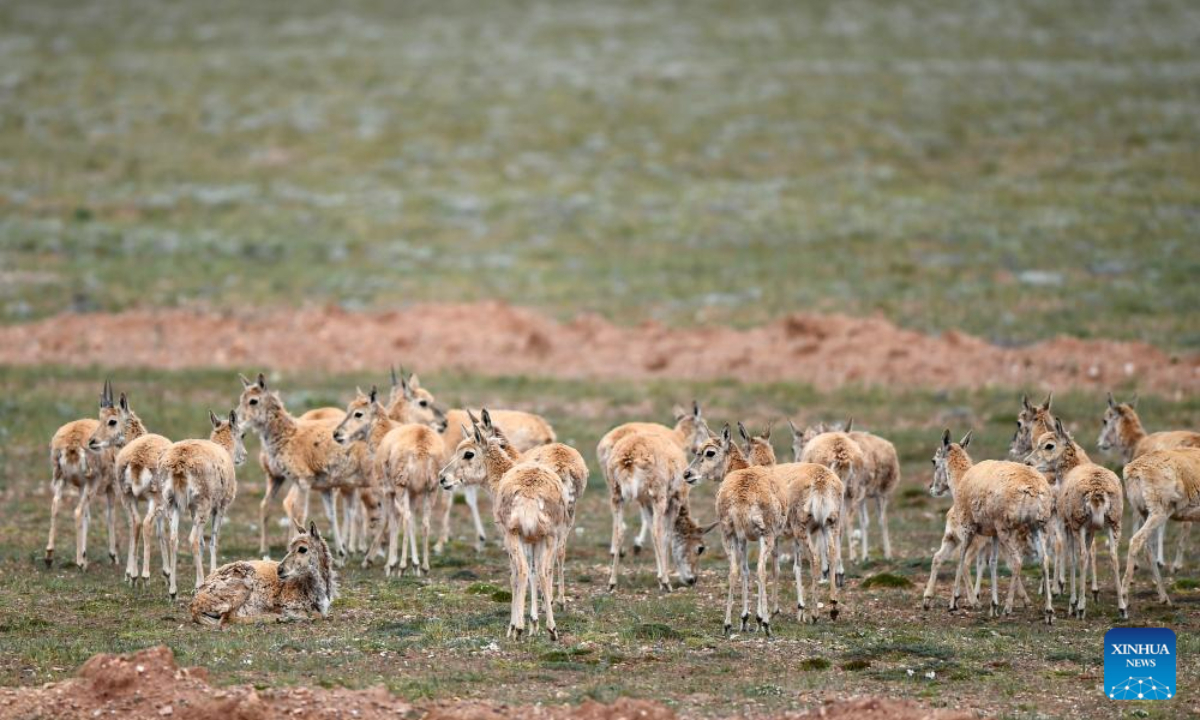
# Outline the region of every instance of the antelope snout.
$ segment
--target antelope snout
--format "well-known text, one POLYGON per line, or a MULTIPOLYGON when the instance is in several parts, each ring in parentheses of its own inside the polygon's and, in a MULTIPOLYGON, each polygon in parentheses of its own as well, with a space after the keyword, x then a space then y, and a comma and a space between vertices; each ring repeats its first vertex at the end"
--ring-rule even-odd
POLYGON ((340 445, 345 445, 345 435, 340 431, 336 431, 333 433, 333 437, 336 443, 340 445))
POLYGON ((698 474, 689 469, 684 472, 683 477, 684 481, 690 485, 694 485, 698 482, 699 478, 698 474))
POLYGON ((449 479, 444 475, 439 475, 439 483, 441 487, 445 490, 452 490, 453 487, 449 479))
POLYGON ((684 581, 687 586, 691 587, 695 586, 697 582, 697 578, 694 576, 690 576, 692 577, 685 578, 684 581))
POLYGON ((91 439, 88 444, 88 447, 90 450, 97 451, 101 449, 100 443, 96 439, 91 439))

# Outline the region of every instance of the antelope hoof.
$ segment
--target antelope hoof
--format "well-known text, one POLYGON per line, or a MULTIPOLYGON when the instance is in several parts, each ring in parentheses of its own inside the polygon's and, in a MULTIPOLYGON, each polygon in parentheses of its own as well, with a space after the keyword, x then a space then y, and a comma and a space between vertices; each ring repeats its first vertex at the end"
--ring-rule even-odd
POLYGON ((764 620, 760 619, 759 622, 764 632, 766 637, 771 638, 772 634, 769 620, 764 620))
POLYGON ((1000 607, 999 603, 994 602, 990 604, 989 613, 989 618, 998 618, 1000 615, 1000 607))
MULTIPOLYGON (((634 543, 633 548, 633 554, 636 556, 641 554, 642 550, 642 545, 638 544, 639 543, 634 543)), ((621 554, 624 556, 624 553, 621 554)))
POLYGON ((1120 619, 1125 620, 1129 619, 1128 608, 1119 608, 1119 615, 1120 619))
POLYGON ((559 642, 559 634, 556 627, 548 627, 547 629, 550 640, 554 642, 559 642))
POLYGON ((838 606, 836 601, 831 601, 830 617, 832 621, 836 621, 840 613, 840 610, 838 606))
POLYGON ((663 592, 668 593, 672 592, 672 587, 669 581, 664 581, 660 580, 659 584, 660 588, 663 592))
POLYGON ((1092 593, 1093 602, 1098 604, 1099 598, 1099 591, 1097 590, 1093 590, 1092 593))
POLYGON ((1053 625, 1054 621, 1054 614, 1053 610, 1047 610, 1045 613, 1045 621, 1047 625, 1053 625))
POLYGON ((118 564, 117 554, 114 552, 109 552, 108 555, 110 562, 114 565, 118 564))
POLYGON ((836 584, 839 589, 844 587, 845 579, 845 573, 837 573, 835 577, 836 584))
POLYGON ((749 621, 750 615, 747 613, 741 616, 741 632, 749 632, 749 621))
POLYGON ((608 585, 608 590, 610 593, 615 592, 616 586, 617 588, 617 584, 615 580, 610 580, 610 581, 608 585))
POLYGON ((922 606, 923 610, 929 610, 932 605, 932 597, 928 596, 923 597, 922 606))
POLYGON ((1084 620, 1086 616, 1086 609, 1082 607, 1078 609, 1078 620, 1084 620))
POLYGON ((169 598, 171 602, 175 602, 177 599, 177 592, 173 591, 169 592, 169 598))
POLYGON ((88 561, 85 557, 84 559, 76 562, 77 568, 81 571, 86 572, 88 565, 88 561))
POLYGON ((732 625, 729 623, 724 623, 724 633, 727 638, 732 635, 732 625))

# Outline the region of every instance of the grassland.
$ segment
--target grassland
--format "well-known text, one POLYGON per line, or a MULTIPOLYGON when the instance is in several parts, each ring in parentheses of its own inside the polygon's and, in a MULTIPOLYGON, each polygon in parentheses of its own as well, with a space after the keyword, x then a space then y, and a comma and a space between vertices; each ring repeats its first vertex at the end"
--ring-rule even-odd
POLYGON ((356 308, 429 300, 502 298, 564 316, 591 309, 623 321, 755 323, 799 308, 882 314, 908 327, 934 331, 956 327, 1001 343, 1025 342, 1058 333, 1147 340, 1173 349, 1198 347, 1200 172, 1196 119, 1200 114, 1200 21, 1193 3, 971 2, 509 2, 314 2, 98 3, 18 0, 0 7, 0 321, 12 322, 69 309, 115 310, 141 304, 288 305, 301 299, 356 308))
MULTIPOLYGON (((877 558, 866 566, 850 566, 844 619, 807 628, 783 617, 771 642, 753 634, 726 640, 721 631, 725 560, 714 537, 696 588, 663 595, 656 590, 649 557, 631 558, 617 595, 606 592, 609 513, 602 479, 594 472, 581 509, 581 531, 573 538, 568 576, 573 599, 559 623, 566 636, 559 645, 540 637, 520 642, 504 641, 506 561, 497 546, 478 557, 471 547, 465 507, 456 516, 456 540, 426 578, 385 579, 380 571, 345 570, 342 597, 330 622, 212 632, 190 625, 185 608, 166 601, 165 585, 156 579, 147 590, 132 590, 121 583, 121 569, 103 564, 103 523, 93 522, 92 567, 86 574, 60 564, 47 571, 40 562, 48 518, 45 441, 61 422, 92 413, 97 371, 0 369, 0 492, 5 510, 0 542, 0 684, 36 684, 63 677, 90 655, 167 642, 186 664, 207 665, 217 683, 371 685, 381 683, 413 699, 486 698, 504 702, 569 702, 629 695, 659 699, 698 716, 811 706, 826 697, 868 694, 912 697, 929 704, 975 707, 1006 718, 1112 713, 1101 696, 1103 631, 1118 622, 1105 566, 1101 601, 1084 622, 1062 618, 1048 630, 1032 609, 998 622, 971 612, 920 611, 919 592, 941 532, 945 501, 927 497, 928 461, 942 426, 976 429, 976 457, 998 457, 1005 451, 1016 403, 1013 394, 997 390, 950 394, 850 389, 826 396, 796 385, 588 383, 434 375, 423 381, 448 403, 476 400, 535 409, 552 419, 561 437, 589 454, 606 428, 630 417, 664 417, 674 401, 700 398, 713 419, 744 419, 753 425, 788 412, 804 419, 848 414, 897 441, 906 478, 892 506, 892 534, 899 556, 891 563, 877 558)), ((166 373, 117 370, 113 376, 151 428, 176 438, 205 432, 207 409, 234 405, 240 386, 228 372, 166 373)), ((1133 622, 1172 626, 1179 635, 1179 677, 1200 677, 1196 557, 1174 583, 1174 608, 1156 607, 1145 576, 1135 584, 1133 622)), ((241 488, 221 546, 225 559, 254 556, 261 474, 252 462, 240 469, 241 488)), ((373 378, 300 376, 278 378, 292 409, 345 401, 347 389, 373 378)), ((1197 426, 1200 401, 1167 402, 1150 396, 1143 401, 1145 414, 1156 426, 1197 426)), ((1055 405, 1091 445, 1102 399, 1067 393, 1055 405)), ((1174 717, 1195 701, 1185 684, 1177 701, 1144 707, 1148 717, 1174 717)), ((700 517, 711 518, 713 488, 701 487, 693 497, 700 517)), ((69 558, 74 535, 68 522, 58 541, 69 558)), ((277 549, 283 530, 272 526, 277 549)), ((786 457, 785 437, 776 440, 786 457)))

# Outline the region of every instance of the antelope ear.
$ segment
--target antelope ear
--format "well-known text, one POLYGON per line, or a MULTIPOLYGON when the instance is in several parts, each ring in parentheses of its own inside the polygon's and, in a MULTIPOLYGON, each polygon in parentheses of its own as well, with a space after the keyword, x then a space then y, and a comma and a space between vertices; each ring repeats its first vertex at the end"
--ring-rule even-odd
POLYGON ((762 436, 763 440, 770 440, 771 434, 773 427, 774 421, 772 418, 767 424, 762 436))
POLYGON ((122 411, 128 413, 129 409, 128 400, 126 395, 124 392, 120 394, 119 402, 119 406, 122 411))
POLYGON ((300 534, 307 534, 307 532, 302 524, 294 519, 293 520, 293 524, 296 531, 300 534))
POLYGON ((702 414, 700 406, 694 398, 693 403, 693 416, 698 419, 702 417, 702 414))
POLYGON ((1135 392, 1128 404, 1132 409, 1136 409, 1139 399, 1139 395, 1135 392))
POLYGON ((219 427, 220 423, 220 419, 209 409, 209 414, 210 422, 214 428, 219 427))
POLYGON ((1051 391, 1047 396, 1043 404, 1041 409, 1045 411, 1049 411, 1051 407, 1053 399, 1053 392, 1051 391))
POLYGON ((969 445, 972 437, 973 430, 968 430, 959 443, 960 447, 965 448, 969 445))
POLYGON ((848 433, 852 432, 854 423, 854 418, 850 417, 843 428, 843 432, 848 433))
POLYGON ((314 521, 310 521, 309 534, 314 538, 320 540, 321 536, 314 521))
POLYGON ((485 408, 481 408, 481 415, 482 423, 485 428, 489 429, 493 428, 493 423, 489 411, 485 408))
POLYGON ((1068 435, 1067 431, 1066 431, 1060 418, 1055 418, 1055 434, 1060 438, 1066 438, 1068 435))
POLYGON ((951 443, 951 436, 949 428, 945 429, 943 434, 942 441, 944 447, 949 447, 951 443))
POLYGON ((257 377, 257 383, 260 388, 264 390, 268 387, 266 383, 264 374, 260 372, 257 377))
POLYGON ((726 450, 731 444, 731 432, 729 424, 725 423, 722 434, 722 442, 726 450))
POLYGON ((1112 393, 1108 391, 1107 396, 1107 403, 1109 408, 1116 408, 1116 403, 1112 393))
POLYGON ((394 389, 399 383, 399 378, 398 380, 396 369, 394 365, 390 365, 390 369, 391 385, 394 389))
POLYGON ((1029 402, 1026 394, 1023 394, 1021 398, 1021 402, 1024 409, 1032 412, 1033 408, 1029 402))
POLYGON ((377 397, 378 391, 376 385, 372 385, 369 396, 369 401, 373 404, 377 402, 377 397))
POLYGON ((752 440, 744 425, 740 420, 737 424, 740 435, 743 439, 748 443, 752 440))
POLYGON ((414 373, 409 376, 408 381, 410 387, 414 390, 420 389, 421 385, 418 377, 416 373, 414 373))
POLYGON ((230 427, 237 427, 238 423, 238 417, 235 409, 230 411, 229 416, 230 427))
POLYGON ((801 433, 794 423, 790 417, 787 420, 789 428, 794 440, 800 437, 801 433))
POLYGON ((706 534, 715 528, 719 524, 719 520, 701 528, 701 535, 706 534))
POLYGON ((480 445, 483 445, 485 441, 478 425, 473 427, 474 437, 475 442, 480 445))
POLYGON ((459 423, 462 431, 462 436, 464 440, 472 436, 472 431, 467 428, 465 424, 459 423))
POLYGON ((243 385, 244 388, 248 388, 254 383, 243 374, 239 373, 238 376, 239 379, 243 385))

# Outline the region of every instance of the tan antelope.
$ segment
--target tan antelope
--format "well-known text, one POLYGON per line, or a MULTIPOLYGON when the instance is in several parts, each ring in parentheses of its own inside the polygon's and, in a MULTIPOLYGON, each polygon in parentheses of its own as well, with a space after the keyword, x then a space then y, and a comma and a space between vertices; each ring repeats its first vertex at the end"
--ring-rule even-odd
POLYGON ((170 540, 169 548, 169 595, 174 600, 177 595, 177 572, 180 516, 186 509, 192 522, 189 542, 196 569, 195 587, 200 587, 204 579, 203 564, 204 526, 211 518, 210 557, 210 570, 216 571, 220 531, 226 514, 236 495, 237 485, 235 468, 245 462, 246 453, 243 442, 244 432, 236 411, 231 411, 226 419, 219 418, 210 411, 209 415, 212 428, 209 439, 184 440, 174 443, 163 452, 159 461, 159 471, 165 512, 168 516, 170 540))
MULTIPOLYGON (((361 461, 352 448, 341 446, 334 441, 332 432, 338 421, 330 420, 301 421, 290 414, 278 394, 269 390, 263 374, 259 373, 255 382, 240 376, 243 387, 237 411, 244 424, 257 432, 268 455, 271 472, 295 483, 300 488, 284 497, 284 509, 293 526, 304 526, 307 521, 309 491, 316 490, 320 493, 332 531, 335 556, 345 558, 347 554, 340 532, 336 503, 337 494, 343 486, 356 486, 358 482, 356 475, 361 461)), ((266 504, 265 499, 260 511, 264 529, 266 504)))
POLYGON ((429 570, 429 539, 433 495, 437 492, 438 472, 444 452, 441 437, 433 428, 421 423, 398 422, 393 416, 414 417, 393 405, 391 412, 379 403, 374 386, 369 395, 359 392, 347 409, 346 419, 333 430, 334 440, 343 446, 361 442, 365 447, 375 486, 379 488, 386 512, 385 519, 376 526, 363 565, 367 566, 380 543, 385 527, 390 528, 388 556, 385 573, 402 572, 408 567, 409 550, 412 550, 412 568, 417 575, 429 570), (424 544, 422 553, 417 548, 414 506, 421 506, 424 544), (400 543, 401 530, 404 535, 402 549, 400 543))
POLYGON ((150 577, 151 533, 157 528, 164 573, 166 572, 168 555, 161 508, 161 490, 158 480, 159 461, 162 454, 172 443, 166 437, 148 432, 141 420, 130 407, 126 395, 122 392, 118 408, 102 410, 102 420, 89 442, 89 448, 100 451, 110 447, 116 451, 115 481, 128 518, 129 539, 125 579, 132 584, 138 580, 137 561, 137 546, 140 538, 144 548, 141 578, 146 583, 150 577), (139 516, 138 505, 144 499, 148 504, 144 519, 139 516))
POLYGON ((1171 604, 1163 583, 1158 563, 1146 545, 1154 533, 1159 532, 1168 520, 1193 523, 1200 520, 1200 448, 1178 448, 1148 452, 1133 460, 1124 467, 1124 483, 1126 495, 1135 517, 1143 518, 1143 523, 1130 540, 1125 572, 1123 580, 1125 597, 1130 598, 1130 587, 1135 568, 1134 560, 1146 549, 1160 602, 1171 604))
MULTIPOLYGON (((831 567, 837 567, 840 550, 841 515, 844 501, 844 486, 835 473, 824 466, 813 463, 776 464, 774 451, 769 441, 770 425, 762 435, 752 436, 739 421, 739 431, 746 443, 745 454, 750 465, 770 468, 786 494, 787 519, 780 540, 792 539, 793 548, 793 570, 796 586, 798 622, 817 623, 819 578, 828 578, 831 567), (811 609, 806 605, 803 587, 802 560, 805 556, 809 560, 813 605, 811 609)), ((830 583, 829 594, 830 618, 835 621, 839 614, 839 590, 836 583, 830 583)), ((779 556, 777 551, 773 571, 775 588, 772 603, 772 615, 778 612, 779 556)))
POLYGON ((567 522, 563 529, 563 536, 559 539, 557 560, 558 596, 560 608, 565 609, 566 601, 565 578, 565 557, 570 535, 575 525, 578 504, 586 488, 589 474, 585 460, 576 449, 561 443, 553 443, 537 446, 521 453, 509 442, 501 429, 494 425, 490 412, 482 410, 482 427, 489 437, 499 437, 510 456, 515 462, 534 462, 550 468, 562 480, 567 508, 567 522))
MULTIPOLYGON (((1081 619, 1085 618, 1087 572, 1095 534, 1101 530, 1107 533, 1119 611, 1122 618, 1127 618, 1126 601, 1121 583, 1118 549, 1120 544, 1123 507, 1122 487, 1117 476, 1106 468, 1090 462, 1062 425, 1061 420, 1055 419, 1055 429, 1039 435, 1026 462, 1041 472, 1054 474, 1058 494, 1055 510, 1065 531, 1066 553, 1061 560, 1066 560, 1071 575, 1069 613, 1081 619), (1079 574, 1079 594, 1076 594, 1076 574, 1079 574)), ((1098 602, 1099 589, 1094 564, 1092 570, 1092 587, 1093 601, 1098 602)))
POLYGON ((511 610, 508 637, 520 637, 525 631, 525 595, 527 587, 532 587, 530 614, 534 634, 538 628, 538 590, 544 599, 547 630, 552 640, 559 639, 553 612, 553 577, 558 544, 569 521, 565 489, 561 479, 552 469, 535 462, 516 462, 509 454, 503 434, 485 439, 482 429, 476 425, 469 436, 460 442, 451 461, 440 471, 440 485, 448 491, 463 483, 474 482, 482 475, 491 496, 495 521, 502 534, 510 562, 511 610), (531 575, 537 579, 532 585, 531 575))
MULTIPOLYGON (((1185 448, 1200 448, 1200 433, 1191 431, 1169 431, 1146 433, 1136 410, 1137 402, 1136 393, 1129 403, 1118 403, 1109 392, 1098 444, 1101 451, 1117 450, 1127 463, 1152 451, 1185 448)), ((1190 523, 1181 528, 1174 560, 1170 567, 1170 572, 1175 573, 1183 566, 1183 557, 1191 527, 1190 523)), ((1157 560, 1160 567, 1165 566, 1165 526, 1161 526, 1156 538, 1157 560)), ((1138 520, 1135 516, 1135 533, 1138 520)))
MULTIPOLYGON (((858 519, 864 562, 867 554, 867 525, 869 520, 865 505, 870 471, 867 464, 867 456, 859 445, 845 432, 828 430, 821 426, 811 426, 801 433, 789 418, 788 423, 792 433, 794 458, 796 462, 810 462, 826 466, 834 472, 843 483, 846 494, 844 506, 843 525, 849 559, 854 562, 856 558, 855 542, 850 536, 858 519)), ((837 568, 835 581, 840 585, 844 584, 844 563, 837 568)))
MULTIPOLYGON (((970 431, 959 443, 952 443, 947 429, 933 458, 934 470, 929 492, 935 497, 950 493, 954 504, 954 514, 947 514, 947 520, 954 520, 958 524, 948 532, 933 559, 923 604, 927 610, 933 599, 939 565, 958 547, 959 555, 950 605, 950 611, 958 610, 961 586, 970 594, 969 583, 963 573, 968 564, 968 556, 977 535, 995 537, 1007 556, 1012 578, 1003 612, 1011 615, 1015 592, 1019 583, 1025 544, 1033 543, 1042 571, 1041 586, 1044 592, 1044 618, 1047 624, 1053 623, 1049 569, 1047 564, 1045 535, 1051 521, 1054 493, 1044 476, 1026 465, 1005 461, 983 461, 975 465, 966 451, 971 437, 970 431)), ((991 615, 996 616, 1000 610, 997 585, 993 574, 991 615)))
POLYGON ((776 541, 787 529, 787 489, 776 474, 774 467, 750 467, 741 449, 733 441, 727 424, 720 437, 711 439, 702 444, 698 453, 684 472, 684 480, 692 486, 704 479, 719 482, 716 499, 717 516, 722 533, 722 541, 730 563, 724 625, 726 635, 731 632, 734 587, 740 576, 742 593, 741 630, 749 630, 749 542, 759 542, 757 581, 757 623, 769 637, 771 614, 767 600, 767 568, 776 550, 776 541))
MULTIPOLYGON (((604 435, 598 443, 596 452, 599 467, 602 474, 606 474, 609 463, 609 457, 615 444, 630 434, 658 435, 676 444, 687 454, 694 454, 698 446, 710 437, 711 433, 703 418, 699 403, 694 400, 690 410, 678 405, 673 408, 674 426, 670 427, 653 422, 629 422, 616 427, 604 435)), ((634 540, 633 547, 635 555, 640 553, 650 532, 652 517, 647 509, 642 509, 640 529, 634 540)), ((606 483, 611 487, 611 480, 605 476, 606 483)), ((619 552, 623 555, 624 549, 619 547, 619 552)))
MULTIPOLYGON (((52 500, 49 535, 44 560, 47 567, 53 563, 58 516, 64 489, 68 484, 76 487, 79 493, 74 513, 76 536, 75 564, 85 571, 88 565, 87 548, 91 501, 99 495, 105 496, 109 555, 111 562, 117 563, 117 544, 115 522, 116 489, 114 479, 115 450, 107 448, 98 451, 88 447, 89 440, 101 423, 98 419, 84 418, 67 423, 56 431, 50 443, 51 483, 52 500)), ((106 380, 100 399, 100 412, 105 415, 114 408, 111 383, 106 380)))
POLYGON ((282 561, 239 561, 224 565, 212 572, 198 588, 190 605, 190 611, 194 622, 205 625, 304 620, 311 619, 314 614, 326 619, 332 603, 338 596, 337 578, 328 546, 312 522, 307 532, 300 526, 282 561))
POLYGON ((614 591, 617 584, 625 530, 624 509, 626 503, 635 503, 644 517, 649 517, 659 589, 671 591, 670 569, 673 560, 681 581, 691 587, 697 580, 693 563, 703 549, 701 536, 678 535, 680 527, 676 519, 682 507, 688 504, 689 489, 683 481, 683 473, 687 466, 686 456, 678 444, 660 435, 632 433, 619 440, 607 454, 608 466, 604 473, 608 487, 613 526, 610 550, 612 563, 608 590, 614 591))
MULTIPOLYGON (((533 413, 515 410, 489 409, 493 424, 502 431, 512 446, 519 452, 525 452, 536 447, 556 442, 556 434, 547 420, 533 413)), ((471 425, 474 411, 470 409, 454 409, 446 412, 444 416, 446 424, 443 439, 447 454, 445 461, 449 462, 460 441, 470 436, 462 434, 461 429, 471 425)), ((478 507, 478 485, 461 485, 463 494, 472 516, 476 537, 476 551, 483 552, 486 542, 486 534, 478 507)), ((453 504, 453 493, 445 494, 442 521, 435 552, 448 541, 450 532, 450 517, 453 504)))
MULTIPOLYGON (((272 467, 269 455, 264 444, 259 454, 259 461, 266 483, 264 496, 260 503, 259 513, 260 545, 260 554, 266 556, 269 552, 269 546, 267 540, 267 523, 269 507, 274 498, 287 482, 286 475, 272 467)), ((297 417, 298 421, 340 421, 344 416, 344 411, 339 408, 331 407, 322 407, 309 410, 297 417)), ((299 500, 294 497, 288 502, 295 503, 299 500)), ((289 534, 295 531, 289 529, 289 534)))

